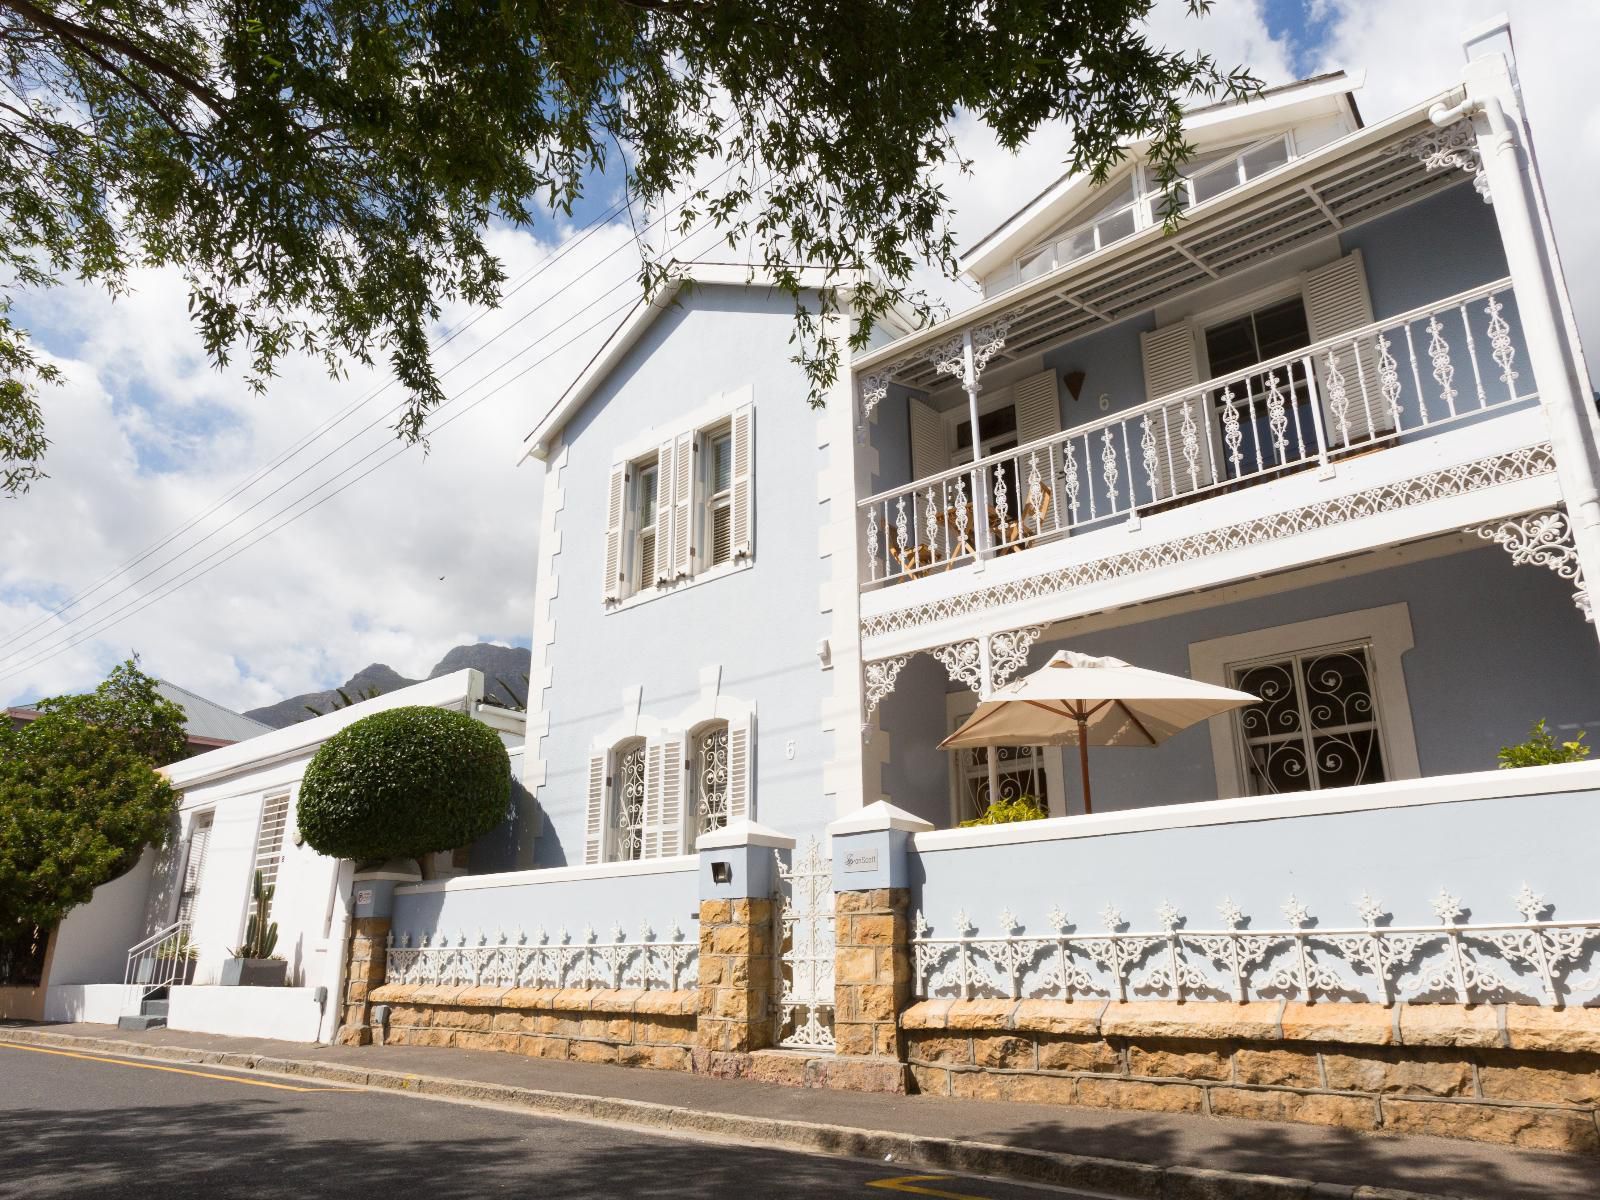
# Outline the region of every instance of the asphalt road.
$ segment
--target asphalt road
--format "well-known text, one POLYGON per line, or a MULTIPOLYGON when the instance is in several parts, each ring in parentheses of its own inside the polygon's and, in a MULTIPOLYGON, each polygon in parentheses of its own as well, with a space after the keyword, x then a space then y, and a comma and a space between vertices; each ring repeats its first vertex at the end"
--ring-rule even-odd
POLYGON ((93 1197, 97 1200, 132 1198, 360 1197, 364 1200, 464 1197, 855 1197, 930 1196, 955 1200, 1072 1197, 1084 1194, 743 1145, 673 1138, 610 1126, 559 1120, 518 1111, 257 1075, 209 1066, 185 1066, 0 1043, 0 1198, 93 1197))

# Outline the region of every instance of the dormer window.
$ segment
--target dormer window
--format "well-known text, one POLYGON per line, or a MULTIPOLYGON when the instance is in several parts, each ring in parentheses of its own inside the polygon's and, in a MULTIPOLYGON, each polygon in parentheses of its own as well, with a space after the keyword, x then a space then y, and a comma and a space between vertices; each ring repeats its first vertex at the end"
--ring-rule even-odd
MULTIPOLYGON (((1135 165, 1118 180, 1099 189, 1093 202, 1073 215, 1072 221, 1016 259, 1014 282, 1025 282, 1105 248, 1162 219, 1160 189, 1152 173, 1143 165, 1135 165)), ((1294 156, 1292 134, 1284 132, 1254 142, 1201 153, 1184 165, 1176 204, 1180 211, 1207 201, 1285 164, 1294 156)))

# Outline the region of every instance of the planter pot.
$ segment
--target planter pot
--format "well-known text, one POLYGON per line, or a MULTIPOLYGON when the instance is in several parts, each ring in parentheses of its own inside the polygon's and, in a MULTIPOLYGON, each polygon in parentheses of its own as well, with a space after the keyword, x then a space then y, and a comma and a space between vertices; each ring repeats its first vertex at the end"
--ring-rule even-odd
POLYGON ((223 961, 220 982, 224 986, 283 986, 286 980, 287 962, 282 960, 229 958, 223 961))

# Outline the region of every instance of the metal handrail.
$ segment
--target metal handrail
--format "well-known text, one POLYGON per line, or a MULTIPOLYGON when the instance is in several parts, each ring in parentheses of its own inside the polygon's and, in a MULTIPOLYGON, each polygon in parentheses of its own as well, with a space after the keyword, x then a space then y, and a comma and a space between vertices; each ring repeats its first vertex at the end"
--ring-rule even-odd
POLYGON ((1102 429, 1166 409, 1183 398, 1221 390, 1307 358, 1317 357, 1347 344, 1430 315, 1446 308, 1461 305, 1511 288, 1509 276, 1336 335, 1269 360, 1171 392, 1090 422, 1059 431, 1007 450, 881 491, 858 501, 858 509, 896 498, 912 488, 925 488, 1046 447, 1065 440, 1093 434, 1102 429))
POLYGON ((130 947, 128 953, 130 958, 140 951, 150 947, 158 943, 174 933, 184 926, 186 922, 178 921, 162 929, 130 947))
POLYGON ((124 985, 141 987, 145 997, 177 983, 185 974, 185 968, 191 957, 187 951, 189 922, 181 919, 131 946, 127 954, 124 985))

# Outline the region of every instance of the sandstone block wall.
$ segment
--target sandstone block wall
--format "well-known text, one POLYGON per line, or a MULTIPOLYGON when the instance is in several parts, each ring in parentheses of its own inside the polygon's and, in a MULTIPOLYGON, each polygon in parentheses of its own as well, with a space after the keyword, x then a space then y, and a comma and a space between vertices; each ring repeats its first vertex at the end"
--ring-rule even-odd
POLYGON ((534 1057, 692 1071, 699 994, 694 991, 660 991, 597 989, 538 989, 487 987, 434 987, 386 984, 371 992, 372 1001, 389 1005, 388 1043, 502 1051, 534 1057))
POLYGON ((901 1019, 914 1089, 939 1095, 1290 1121, 1481 1140, 1535 1148, 1600 1154, 1600 1010, 1498 1006, 1319 1004, 1261 1001, 1245 1004, 1149 1001, 931 1000, 910 1006, 901 1019))

